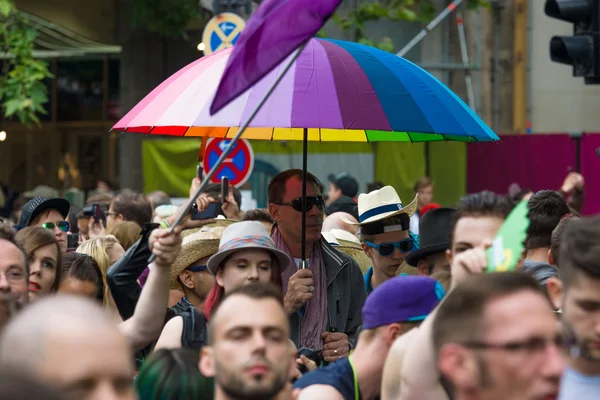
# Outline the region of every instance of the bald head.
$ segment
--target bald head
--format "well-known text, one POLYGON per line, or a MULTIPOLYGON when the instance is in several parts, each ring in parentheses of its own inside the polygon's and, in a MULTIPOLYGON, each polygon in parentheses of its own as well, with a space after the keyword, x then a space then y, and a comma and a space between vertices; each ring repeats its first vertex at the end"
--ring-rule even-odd
POLYGON ((70 396, 82 400, 97 400, 109 398, 116 400, 136 400, 136 394, 133 388, 133 360, 130 346, 115 323, 101 307, 91 300, 67 295, 58 295, 38 301, 28 307, 8 324, 0 340, 0 363, 8 367, 31 373, 70 396))
POLYGON ((39 364, 40 357, 44 357, 46 341, 54 337, 63 337, 67 342, 69 337, 92 334, 97 335, 99 331, 110 331, 118 333, 118 329, 102 308, 93 302, 78 296, 58 295, 33 303, 12 319, 6 327, 0 340, 0 363, 20 366, 28 368, 39 364))
POLYGON ((329 232, 333 229, 338 229, 346 231, 352 234, 352 235, 356 235, 358 229, 356 225, 353 225, 342 220, 342 216, 346 220, 355 223, 359 222, 350 214, 343 212, 335 212, 324 219, 322 231, 325 232, 329 232))

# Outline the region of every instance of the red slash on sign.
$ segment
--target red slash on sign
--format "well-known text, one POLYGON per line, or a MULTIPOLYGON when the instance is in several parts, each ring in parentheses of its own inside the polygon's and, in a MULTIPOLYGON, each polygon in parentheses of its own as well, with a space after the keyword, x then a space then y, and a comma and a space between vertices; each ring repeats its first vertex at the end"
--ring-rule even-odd
MULTIPOLYGON (((231 184, 239 188, 247 181, 251 174, 254 164, 254 154, 251 146, 247 140, 241 139, 236 144, 232 151, 217 170, 211 181, 213 183, 219 183, 222 176, 227 176, 231 184)), ((230 141, 223 139, 209 139, 204 156, 203 167, 205 175, 210 171, 224 151, 230 141)))

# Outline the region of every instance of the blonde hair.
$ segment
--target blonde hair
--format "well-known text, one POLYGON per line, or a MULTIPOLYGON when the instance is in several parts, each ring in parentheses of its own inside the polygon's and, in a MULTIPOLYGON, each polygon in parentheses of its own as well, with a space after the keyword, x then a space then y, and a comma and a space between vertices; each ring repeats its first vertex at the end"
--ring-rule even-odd
POLYGON ((104 303, 107 309, 109 309, 110 301, 110 292, 107 283, 107 278, 106 276, 108 267, 111 265, 111 260, 109 254, 115 245, 119 244, 119 242, 115 236, 110 235, 106 235, 85 242, 76 249, 77 253, 85 254, 93 258, 100 268, 104 285, 104 303))
POLYGON ((136 243, 141 237, 140 233, 142 229, 136 222, 130 221, 120 221, 122 222, 117 222, 111 225, 111 227, 107 229, 106 233, 115 237, 119 242, 126 252, 134 243, 136 243))

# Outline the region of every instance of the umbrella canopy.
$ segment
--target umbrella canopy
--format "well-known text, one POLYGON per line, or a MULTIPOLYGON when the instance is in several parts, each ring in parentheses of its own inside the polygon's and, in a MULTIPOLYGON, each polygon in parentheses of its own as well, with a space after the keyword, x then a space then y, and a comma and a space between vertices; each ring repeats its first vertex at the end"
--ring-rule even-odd
MULTIPOLYGON (((459 141, 496 141, 498 137, 468 106, 440 81, 413 63, 390 53, 361 44, 327 39, 311 39, 303 51, 243 134, 243 138, 266 140, 303 140, 304 129, 308 129, 308 140, 335 141, 398 141, 414 142, 444 140, 459 141)), ((165 81, 148 95, 112 128, 123 131, 174 136, 211 137, 233 137, 282 71, 287 59, 219 112, 210 116, 210 106, 232 50, 226 49, 191 63, 165 81)))
POLYGON ((237 42, 221 80, 215 97, 211 107, 211 114, 214 114, 257 82, 302 44, 315 35, 340 4, 342 0, 264 0, 253 14, 237 42))

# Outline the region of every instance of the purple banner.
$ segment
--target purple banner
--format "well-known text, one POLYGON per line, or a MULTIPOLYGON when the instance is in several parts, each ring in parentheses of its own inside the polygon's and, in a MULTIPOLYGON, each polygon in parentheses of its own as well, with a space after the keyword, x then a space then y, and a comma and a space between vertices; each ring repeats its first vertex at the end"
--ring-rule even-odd
MULTIPOLYGON (((544 189, 558 190, 570 169, 576 170, 576 141, 566 134, 534 134, 530 135, 513 135, 501 136, 501 141, 493 143, 472 143, 468 145, 467 154, 467 192, 471 193, 483 190, 489 190, 502 194, 506 194, 510 185, 515 182, 522 188, 536 191, 544 189)), ((589 178, 584 174, 586 181, 590 182, 589 178)))

